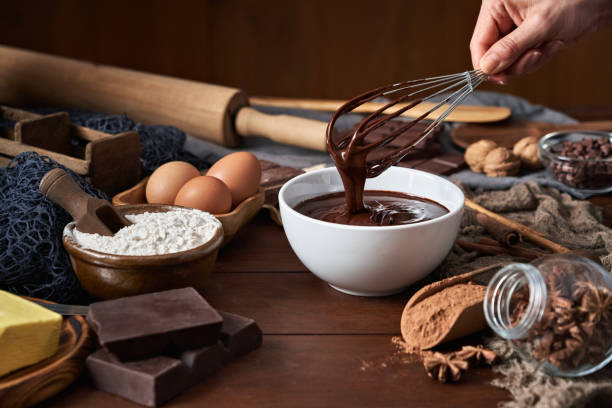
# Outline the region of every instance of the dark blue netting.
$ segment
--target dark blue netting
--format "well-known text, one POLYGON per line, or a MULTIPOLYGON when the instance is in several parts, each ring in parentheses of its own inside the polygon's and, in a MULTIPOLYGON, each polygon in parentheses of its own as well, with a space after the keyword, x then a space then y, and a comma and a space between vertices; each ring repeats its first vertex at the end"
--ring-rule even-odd
POLYGON ((86 298, 71 268, 67 252, 64 249, 61 240, 64 226, 72 220, 71 216, 64 210, 45 198, 38 190, 39 181, 46 172, 56 167, 65 168, 86 192, 100 198, 109 199, 106 195, 86 182, 81 177, 50 159, 31 152, 25 152, 16 157, 6 169, 0 169, 0 229, 3 233, 0 239, 0 288, 15 293, 48 299, 60 302, 77 302, 86 298))
MULTIPOLYGON (((89 184, 81 177, 50 159, 31 152, 25 152, 16 157, 6 169, 0 168, 0 268, 0 288, 14 293, 63 302, 83 303, 88 300, 73 271, 67 253, 64 249, 61 240, 63 227, 73 219, 67 212, 44 197, 38 190, 39 182, 46 172, 56 167, 65 168, 83 189, 91 195, 109 200, 105 194, 89 184)), ((145 174, 149 174, 161 164, 174 160, 188 161, 200 169, 210 167, 209 163, 183 151, 183 146, 186 136, 181 130, 168 126, 149 126, 136 123, 126 115, 110 115, 74 110, 70 112, 72 123, 108 133, 115 134, 131 130, 139 131, 143 149, 141 157, 145 174)), ((57 112, 57 109, 35 109, 39 113, 57 112)), ((3 121, 0 126, 10 128, 15 125, 9 121, 3 121)))

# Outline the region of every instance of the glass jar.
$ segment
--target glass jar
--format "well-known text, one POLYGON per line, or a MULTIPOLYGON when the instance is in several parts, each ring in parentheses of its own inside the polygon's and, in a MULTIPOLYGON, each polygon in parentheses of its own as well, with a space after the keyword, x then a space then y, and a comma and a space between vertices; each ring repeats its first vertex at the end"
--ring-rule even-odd
POLYGON ((612 358, 612 277, 602 266, 584 257, 564 254, 542 257, 529 264, 511 264, 498 271, 489 283, 485 296, 484 311, 487 322, 497 335, 510 341, 522 357, 533 359, 547 373, 558 376, 575 377, 587 375, 605 366, 612 358))

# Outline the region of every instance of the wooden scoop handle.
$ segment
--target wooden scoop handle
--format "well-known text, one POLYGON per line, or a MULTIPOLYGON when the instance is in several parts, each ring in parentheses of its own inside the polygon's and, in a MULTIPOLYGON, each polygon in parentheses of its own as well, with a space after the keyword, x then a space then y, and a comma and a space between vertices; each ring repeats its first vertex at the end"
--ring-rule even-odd
POLYGON ((46 173, 41 180, 39 184, 39 189, 43 195, 69 212, 74 220, 78 220, 85 216, 87 209, 87 203, 92 197, 82 190, 70 175, 64 170, 59 168, 55 168, 46 173))
POLYGON ((39 190, 48 198, 68 211, 75 221, 77 229, 82 232, 93 233, 104 235, 113 235, 123 227, 130 225, 132 223, 117 212, 115 208, 107 201, 93 197, 83 191, 67 172, 59 168, 55 168, 45 174, 39 185, 39 190))

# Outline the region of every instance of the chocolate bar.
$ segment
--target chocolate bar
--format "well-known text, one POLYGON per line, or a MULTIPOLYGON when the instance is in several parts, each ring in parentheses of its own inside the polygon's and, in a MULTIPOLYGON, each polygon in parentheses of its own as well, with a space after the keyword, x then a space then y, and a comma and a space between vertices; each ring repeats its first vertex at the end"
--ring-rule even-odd
POLYGON ((148 359, 121 363, 116 361, 106 350, 101 349, 89 356, 85 362, 94 385, 99 389, 147 406, 159 406, 221 368, 226 360, 227 352, 221 343, 215 345, 184 352, 177 358, 162 356, 153 357, 148 359))
POLYGON ((230 358, 235 358, 244 354, 261 346, 262 342, 262 332, 254 320, 249 318, 226 312, 219 311, 223 319, 223 323, 221 331, 221 339, 229 354, 230 358))
POLYGON ((403 167, 426 171, 438 175, 449 175, 465 167, 465 163, 464 156, 460 154, 447 153, 447 154, 440 155, 432 158, 419 158, 401 161, 396 165, 403 167))
POLYGON ((215 344, 219 337, 223 318, 192 287, 153 293, 94 303, 90 306, 87 319, 97 333, 100 344, 121 362, 142 359, 163 354, 176 354, 189 349, 194 349, 215 344))
POLYGON ((305 172, 303 170, 286 166, 281 166, 273 162, 263 160, 259 160, 262 168, 262 173, 260 181, 260 185, 263 189, 265 193, 265 204, 274 205, 278 204, 278 193, 283 184, 292 178, 305 172))

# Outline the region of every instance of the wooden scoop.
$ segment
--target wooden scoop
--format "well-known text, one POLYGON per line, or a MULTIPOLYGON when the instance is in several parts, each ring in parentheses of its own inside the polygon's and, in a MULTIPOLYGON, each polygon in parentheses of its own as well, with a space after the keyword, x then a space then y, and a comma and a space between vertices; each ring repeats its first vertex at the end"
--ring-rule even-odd
POLYGON ((540 138, 548 133, 558 131, 590 130, 599 131, 607 131, 612 130, 612 121, 600 121, 582 122, 570 124, 557 124, 542 122, 520 121, 507 121, 496 124, 467 124, 458 126, 451 131, 451 138, 454 143, 462 148, 466 148, 471 144, 483 139, 491 140, 495 142, 500 146, 512 148, 512 146, 522 138, 530 136, 540 138))
MULTIPOLYGON (((402 314, 400 325, 402 335, 407 343, 414 345, 418 344, 418 348, 425 350, 455 339, 481 331, 486 327, 486 323, 483 310, 484 292, 484 287, 479 285, 473 285, 474 290, 482 292, 482 297, 476 298, 469 302, 463 302, 459 301, 451 308, 444 310, 442 314, 447 315, 448 319, 445 325, 441 325, 437 328, 429 327, 424 332, 436 334, 420 337, 423 332, 416 332, 411 328, 415 323, 411 317, 411 309, 429 297, 459 284, 467 283, 477 276, 489 272, 493 272, 505 264, 498 263, 463 274, 438 281, 424 287, 413 295, 406 305, 402 314)), ((433 310, 434 315, 438 313, 433 310)))
POLYGON ((123 227, 131 225, 131 222, 117 212, 115 208, 107 201, 93 197, 84 192, 67 172, 60 168, 56 168, 46 173, 40 181, 39 188, 43 195, 69 212, 75 221, 77 229, 82 232, 111 236, 123 227))

